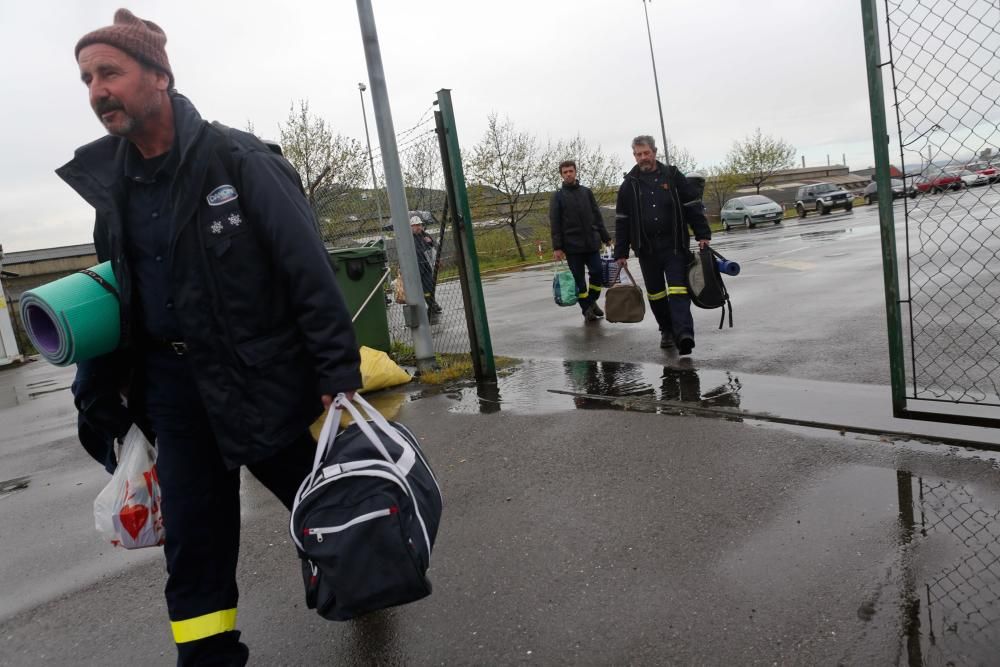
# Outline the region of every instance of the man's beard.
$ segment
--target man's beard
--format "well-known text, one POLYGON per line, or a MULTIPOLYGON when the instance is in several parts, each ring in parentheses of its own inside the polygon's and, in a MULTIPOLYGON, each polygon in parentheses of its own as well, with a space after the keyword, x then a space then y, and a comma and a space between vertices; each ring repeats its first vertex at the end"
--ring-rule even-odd
POLYGON ((123 104, 115 98, 110 97, 99 101, 95 104, 95 113, 109 134, 126 138, 135 134, 143 128, 145 119, 157 113, 160 107, 159 101, 155 99, 148 99, 141 109, 141 115, 135 115, 127 112, 123 104), (105 122, 102 115, 112 111, 117 111, 124 118, 115 125, 105 122))

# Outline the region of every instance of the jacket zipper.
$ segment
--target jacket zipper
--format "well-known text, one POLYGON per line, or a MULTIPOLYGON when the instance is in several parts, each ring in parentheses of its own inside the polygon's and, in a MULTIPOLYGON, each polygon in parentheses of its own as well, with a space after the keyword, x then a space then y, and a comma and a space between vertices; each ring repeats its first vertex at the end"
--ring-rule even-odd
POLYGON ((397 514, 399 510, 397 506, 392 506, 388 508, 367 513, 359 516, 341 525, 329 527, 309 528, 304 529, 304 535, 307 537, 311 535, 316 537, 318 542, 323 542, 324 535, 333 534, 341 532, 356 525, 379 518, 397 514))

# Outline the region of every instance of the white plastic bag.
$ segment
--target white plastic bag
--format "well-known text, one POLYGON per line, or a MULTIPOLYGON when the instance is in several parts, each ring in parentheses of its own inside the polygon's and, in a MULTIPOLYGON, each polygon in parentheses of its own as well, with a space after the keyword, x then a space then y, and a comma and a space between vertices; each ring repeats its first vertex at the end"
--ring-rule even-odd
POLYGON ((94 501, 95 524, 98 531, 112 544, 130 549, 163 545, 165 534, 160 507, 160 490, 155 465, 156 451, 137 426, 132 426, 126 435, 118 455, 118 465, 110 481, 94 501))

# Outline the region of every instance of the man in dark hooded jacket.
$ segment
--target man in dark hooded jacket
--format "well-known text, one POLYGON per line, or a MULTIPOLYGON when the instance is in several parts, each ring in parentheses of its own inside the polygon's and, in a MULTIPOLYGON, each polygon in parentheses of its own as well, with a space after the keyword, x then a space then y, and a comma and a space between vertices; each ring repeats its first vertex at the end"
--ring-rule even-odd
POLYGON ((253 136, 203 121, 189 100, 175 91, 162 28, 123 9, 116 12, 113 24, 85 35, 76 45, 76 58, 92 107, 109 135, 82 147, 57 173, 97 210, 94 238, 99 261, 111 261, 119 287, 122 343, 115 353, 80 364, 73 390, 80 417, 80 434, 90 452, 111 468, 115 462, 106 449, 135 422, 155 439, 167 562, 166 604, 180 665, 244 665, 249 654, 236 629, 236 570, 240 529, 239 468, 244 465, 288 507, 311 467, 315 445, 308 428, 338 392, 350 393, 361 385, 358 349, 348 314, 295 169, 253 136))
POLYGON ((576 283, 578 299, 585 321, 594 321, 605 315, 597 303, 604 285, 602 266, 599 253, 601 246, 611 241, 592 191, 578 182, 576 164, 573 160, 565 160, 558 166, 563 185, 552 196, 549 214, 554 259, 567 261, 576 283))
POLYGON ((677 168, 657 161, 655 140, 648 134, 633 139, 632 147, 636 165, 626 176, 617 196, 615 258, 620 266, 627 264, 630 247, 638 257, 650 306, 661 332, 660 346, 667 349, 676 346, 681 355, 689 355, 695 346, 693 319, 691 315, 686 273, 690 255, 688 226, 693 229, 699 248, 708 247, 711 236, 699 193, 677 168))

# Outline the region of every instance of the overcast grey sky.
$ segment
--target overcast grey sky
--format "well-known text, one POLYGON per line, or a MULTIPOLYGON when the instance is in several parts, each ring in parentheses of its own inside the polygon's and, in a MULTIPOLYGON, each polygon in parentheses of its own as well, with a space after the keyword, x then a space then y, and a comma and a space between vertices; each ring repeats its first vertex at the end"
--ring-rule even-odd
MULTIPOLYGON (((468 147, 481 138, 491 110, 544 141, 580 135, 632 164, 629 142, 637 134, 660 136, 642 0, 508 0, 488 3, 469 0, 373 0, 396 131, 411 127, 431 105, 437 89, 452 88, 461 144, 468 147)), ((811 165, 839 162, 843 153, 854 170, 873 164, 860 9, 857 0, 655 0, 648 6, 668 134, 705 166, 720 162, 733 143, 756 130, 787 139, 811 165)), ((179 91, 190 97, 205 118, 242 128, 251 120, 259 134, 276 138, 293 100, 303 99, 337 131, 364 141, 357 83, 367 79, 355 1, 139 0, 125 5, 140 17, 158 22, 168 35, 167 49, 179 91)), ((0 76, 5 102, 0 108, 4 137, 0 160, 0 242, 6 252, 90 241, 94 213, 52 171, 70 159, 75 148, 103 134, 90 107, 72 55, 75 42, 88 31, 109 24, 120 1, 0 0, 0 49, 5 65, 0 76)))

